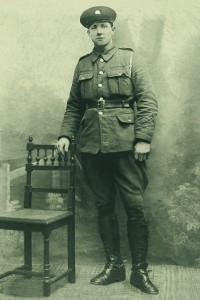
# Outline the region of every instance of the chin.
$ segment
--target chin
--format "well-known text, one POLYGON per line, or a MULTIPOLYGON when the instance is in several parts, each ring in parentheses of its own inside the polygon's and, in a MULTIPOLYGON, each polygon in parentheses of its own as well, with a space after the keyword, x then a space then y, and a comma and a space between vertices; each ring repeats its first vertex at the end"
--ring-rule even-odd
POLYGON ((98 46, 106 46, 108 44, 104 42, 106 41, 98 41, 100 42, 95 42, 95 45, 98 46))

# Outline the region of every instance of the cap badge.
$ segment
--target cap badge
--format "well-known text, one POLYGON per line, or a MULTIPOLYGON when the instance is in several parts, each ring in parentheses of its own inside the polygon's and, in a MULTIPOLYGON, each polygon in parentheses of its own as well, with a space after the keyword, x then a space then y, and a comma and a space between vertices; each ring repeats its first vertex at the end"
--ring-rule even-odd
POLYGON ((97 15, 101 14, 100 10, 96 10, 95 13, 95 15, 97 15))

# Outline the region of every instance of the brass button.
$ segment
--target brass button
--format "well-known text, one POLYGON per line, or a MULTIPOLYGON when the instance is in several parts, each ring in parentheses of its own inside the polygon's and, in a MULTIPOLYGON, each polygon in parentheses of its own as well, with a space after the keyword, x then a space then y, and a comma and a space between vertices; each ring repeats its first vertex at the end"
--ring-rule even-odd
POLYGON ((103 112, 101 111, 97 114, 102 115, 103 115, 103 112))
POLYGON ((133 120, 130 119, 127 121, 131 122, 133 120))
POLYGON ((98 87, 102 87, 103 86, 100 82, 98 85, 98 87))
POLYGON ((99 71, 99 74, 102 75, 103 73, 103 71, 99 71))
POLYGON ((100 62, 104 62, 104 59, 102 58, 100 58, 100 62))

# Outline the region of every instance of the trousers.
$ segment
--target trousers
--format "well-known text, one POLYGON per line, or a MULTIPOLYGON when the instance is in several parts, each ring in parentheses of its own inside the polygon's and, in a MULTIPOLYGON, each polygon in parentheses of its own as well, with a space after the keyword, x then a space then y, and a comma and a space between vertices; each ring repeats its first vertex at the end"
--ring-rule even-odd
POLYGON ((116 197, 116 193, 119 192, 125 211, 129 220, 133 220, 142 224, 146 224, 146 220, 144 214, 143 194, 148 184, 147 170, 145 161, 142 162, 135 160, 133 151, 126 151, 124 152, 104 153, 98 152, 97 154, 81 153, 83 172, 87 182, 94 194, 95 198, 95 205, 100 215, 105 216, 114 214, 116 197))

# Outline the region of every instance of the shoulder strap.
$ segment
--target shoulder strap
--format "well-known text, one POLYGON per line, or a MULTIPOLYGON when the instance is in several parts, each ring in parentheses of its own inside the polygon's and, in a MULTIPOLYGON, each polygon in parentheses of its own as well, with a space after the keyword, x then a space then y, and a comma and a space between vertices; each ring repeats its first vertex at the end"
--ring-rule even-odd
POLYGON ((133 55, 132 55, 134 51, 132 48, 118 48, 124 50, 132 52, 130 53, 129 64, 129 75, 131 78, 132 71, 132 67, 133 55))
POLYGON ((79 58, 79 62, 80 61, 85 58, 89 56, 91 53, 87 54, 79 58))
POLYGON ((129 72, 130 78, 132 73, 132 68, 133 56, 131 52, 129 60, 129 72))
POLYGON ((131 48, 125 48, 122 47, 118 49, 126 50, 134 52, 135 51, 131 48))

